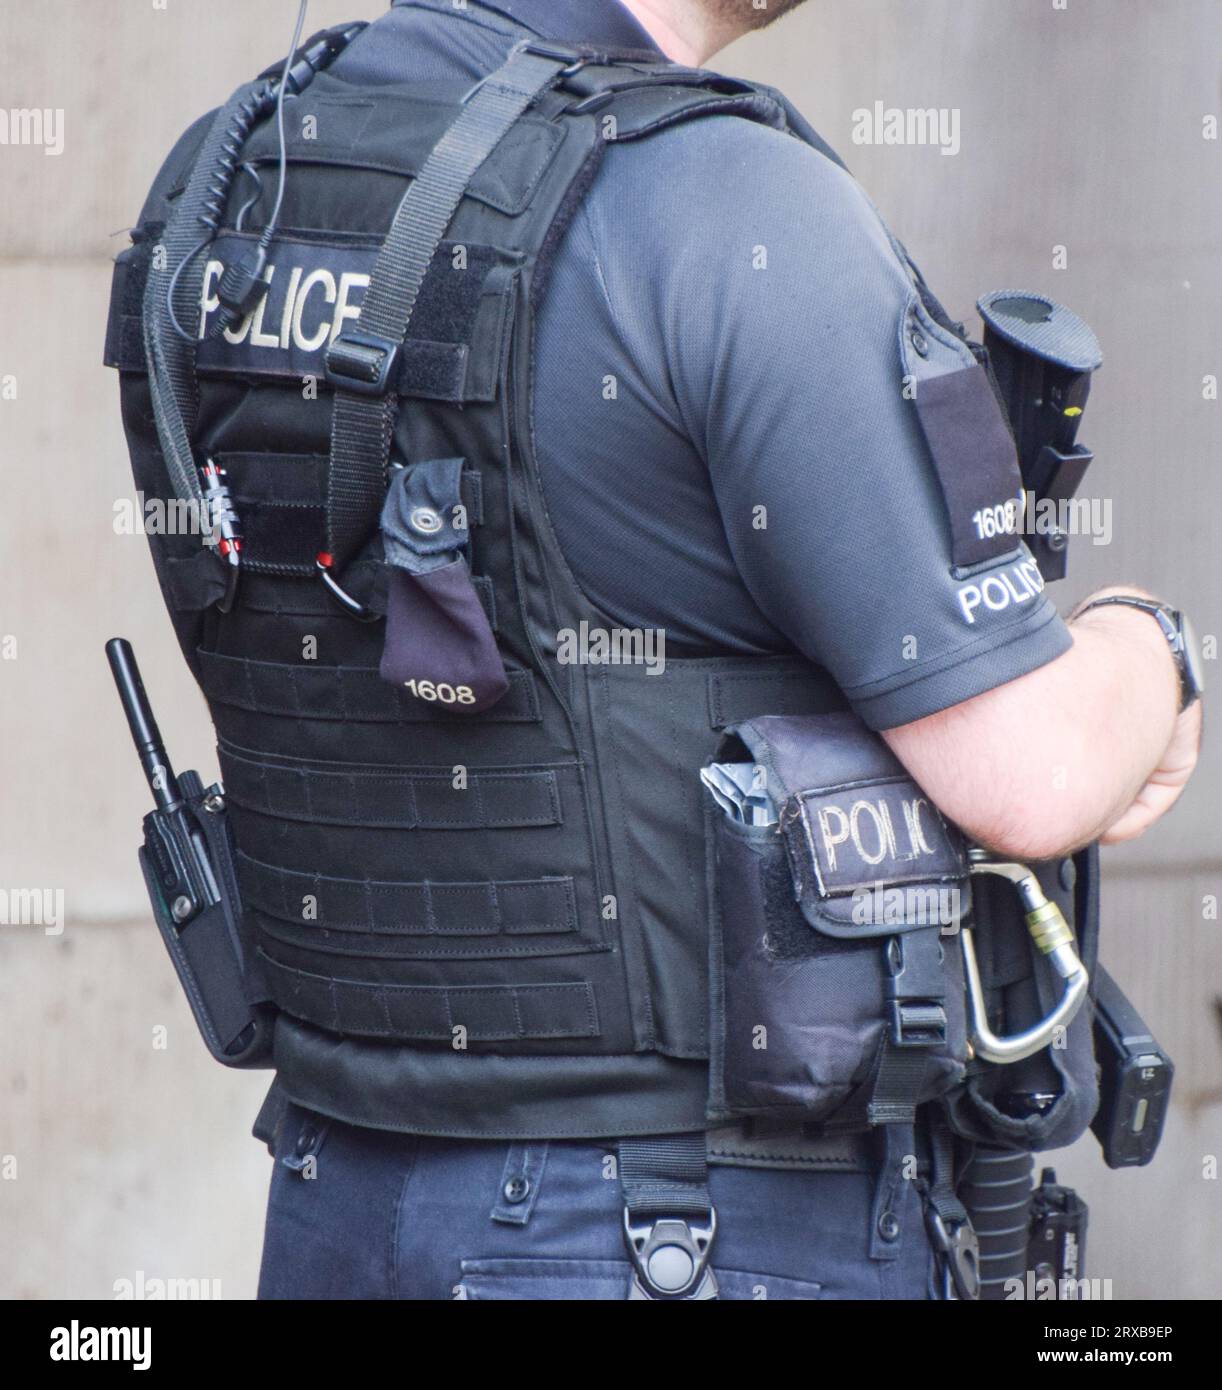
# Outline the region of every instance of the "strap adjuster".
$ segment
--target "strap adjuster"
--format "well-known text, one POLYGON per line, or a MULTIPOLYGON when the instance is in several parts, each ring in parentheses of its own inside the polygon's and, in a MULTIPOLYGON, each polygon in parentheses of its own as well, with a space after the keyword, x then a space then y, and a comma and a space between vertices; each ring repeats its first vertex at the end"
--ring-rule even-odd
POLYGON ((568 63, 559 76, 569 77, 588 64, 605 64, 610 62, 608 55, 597 50, 579 47, 542 39, 531 38, 523 41, 514 47, 518 50, 556 61, 568 63))
POLYGON ((944 1006, 933 1000, 892 999, 890 1003, 893 1042, 898 1047, 940 1046, 945 1044, 947 1037, 947 1017, 944 1006))
POLYGON ((397 375, 402 343, 369 332, 353 329, 341 334, 330 344, 325 359, 325 374, 329 383, 337 389, 369 396, 385 396, 392 388, 393 378, 397 375))
POLYGON ((686 1300, 698 1301, 718 1299, 718 1283, 709 1262, 710 1249, 717 1229, 716 1211, 710 1207, 707 1222, 672 1218, 634 1220, 631 1212, 624 1208, 624 1236, 634 1269, 634 1278, 628 1301, 686 1300))

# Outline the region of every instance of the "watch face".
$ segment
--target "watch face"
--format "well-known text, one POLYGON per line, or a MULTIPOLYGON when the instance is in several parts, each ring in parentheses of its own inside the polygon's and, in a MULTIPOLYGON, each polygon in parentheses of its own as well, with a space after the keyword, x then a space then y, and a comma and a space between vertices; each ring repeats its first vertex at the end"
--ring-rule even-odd
POLYGON ((1183 663, 1184 695, 1185 706, 1204 691, 1205 683, 1203 666, 1200 650, 1194 628, 1186 615, 1182 613, 1178 615, 1183 663))

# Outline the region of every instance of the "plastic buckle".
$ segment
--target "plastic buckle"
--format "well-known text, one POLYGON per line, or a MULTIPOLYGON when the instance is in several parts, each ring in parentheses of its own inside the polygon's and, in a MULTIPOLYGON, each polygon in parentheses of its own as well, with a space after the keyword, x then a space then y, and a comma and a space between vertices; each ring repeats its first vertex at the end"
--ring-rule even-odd
POLYGON ((558 76, 565 78, 572 76, 583 67, 595 63, 605 63, 609 61, 607 55, 591 49, 583 49, 570 45, 539 39, 529 39, 521 42, 517 47, 517 51, 528 52, 545 58, 568 63, 558 76))
POLYGON ((711 1300, 719 1297, 717 1280, 708 1260, 717 1225, 716 1211, 710 1208, 707 1223, 671 1218, 635 1221, 626 1207, 624 1213, 624 1236, 634 1269, 634 1278, 628 1301, 711 1300))
POLYGON ((325 356, 325 374, 329 383, 338 389, 369 396, 385 396, 390 391, 392 378, 397 371, 402 344, 375 334, 353 329, 339 335, 330 346, 325 356))
POLYGON ((944 1046, 947 1035, 947 1016, 942 1001, 945 989, 941 943, 935 939, 898 935, 889 939, 886 948, 887 981, 886 990, 893 1042, 898 1047, 944 1046))
POLYGON ((944 1007, 935 1001, 903 999, 890 1001, 893 1043, 899 1047, 941 1046, 945 1044, 947 1037, 947 1017, 944 1007))
POLYGON ((969 1220, 956 1223, 950 1229, 940 1214, 930 1206, 927 1223, 931 1239, 942 1258, 943 1270, 943 1292, 945 1298, 966 1301, 977 1301, 980 1292, 979 1243, 977 1235, 969 1220))

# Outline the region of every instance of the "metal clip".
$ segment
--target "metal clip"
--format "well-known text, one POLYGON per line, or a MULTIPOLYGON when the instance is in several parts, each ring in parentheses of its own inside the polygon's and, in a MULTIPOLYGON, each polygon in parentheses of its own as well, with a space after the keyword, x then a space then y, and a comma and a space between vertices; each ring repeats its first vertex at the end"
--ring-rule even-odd
POLYGON ((369 623, 377 622, 380 616, 346 592, 333 576, 332 571, 333 558, 329 553, 323 552, 316 557, 316 570, 324 586, 343 610, 351 617, 360 622, 369 623))
POLYGON ((218 554, 228 567, 226 592, 217 605, 222 614, 230 612, 235 602, 241 570, 241 553, 243 542, 239 520, 226 480, 226 471, 209 457, 201 471, 202 495, 207 514, 207 523, 218 554))
POLYGON ((931 1240, 941 1257, 944 1300, 976 1301, 980 1291, 979 1254, 979 1243, 977 1235, 969 1219, 949 1225, 931 1205, 927 1210, 927 1225, 931 1240))
POLYGON ((710 1300, 718 1298, 718 1283, 709 1262, 709 1254, 717 1227, 716 1212, 710 1208, 707 1223, 669 1218, 635 1221, 626 1207, 624 1213, 625 1240, 634 1268, 634 1278, 628 1301, 710 1300))
POLYGON ((1086 996, 1090 978, 1074 947, 1074 936, 1059 907, 1047 899, 1034 872, 1025 864, 992 861, 985 850, 973 847, 969 851, 972 874, 993 874, 1013 883, 1025 908, 1025 920, 1033 941, 1066 983, 1060 1002, 1044 1019, 1020 1033, 1002 1037, 994 1034, 988 1026, 987 1009, 971 928, 963 927, 960 932, 968 993, 970 1042, 976 1056, 1001 1065, 1022 1060, 1052 1043, 1058 1030, 1073 1019, 1086 996))

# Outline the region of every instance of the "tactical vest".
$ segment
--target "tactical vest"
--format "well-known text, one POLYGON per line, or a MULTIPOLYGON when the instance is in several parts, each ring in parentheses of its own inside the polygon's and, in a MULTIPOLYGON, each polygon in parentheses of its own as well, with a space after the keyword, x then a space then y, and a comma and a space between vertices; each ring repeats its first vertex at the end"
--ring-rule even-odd
POLYGON ((226 273, 255 247, 273 206, 280 149, 266 74, 184 135, 163 168, 116 269, 105 360, 120 370, 124 422, 139 493, 169 509, 204 482, 223 536, 210 548, 186 527, 149 535, 158 577, 185 657, 209 704, 235 847, 251 998, 275 1007, 273 1066, 293 1101, 356 1125, 459 1137, 603 1137, 699 1130, 709 1116, 709 950, 714 901, 700 774, 725 734, 760 716, 821 715, 845 708, 831 677, 800 657, 671 656, 664 663, 566 658, 576 639, 621 630, 575 584, 549 523, 531 432, 533 333, 557 248, 612 142, 631 149, 678 122, 728 117, 761 122, 834 155, 774 90, 637 55, 607 55, 536 42, 517 46, 505 67, 477 85, 437 81, 353 88, 324 69, 347 32, 322 36, 319 61, 295 67, 283 205, 257 308, 217 335, 226 273))
MULTIPOLYGON (((389 461, 416 474, 419 499, 465 509, 468 571, 504 664, 509 689, 487 710, 464 709, 444 659, 410 691, 381 678, 385 623, 356 621, 319 580, 317 557, 327 549, 333 389, 323 360, 332 324, 354 329, 360 293, 403 194, 470 99, 469 84, 431 83, 356 89, 322 72, 291 102, 284 206, 263 307, 226 339, 210 338, 206 306, 218 269, 268 218, 278 155, 275 121, 264 114, 230 157, 259 174, 234 177, 214 239, 185 278, 200 286, 181 314, 194 328, 195 453, 224 469, 243 532, 241 580, 228 613, 218 607, 225 567, 190 534, 150 537, 158 574, 185 656, 209 704, 239 857, 245 931, 277 1011, 274 1066, 294 1100, 356 1124, 457 1136, 598 1135, 689 1130, 704 1124, 706 1095, 708 898, 699 771, 724 728, 754 714, 818 712, 843 703, 827 676, 800 658, 668 658, 661 673, 641 663, 559 661, 558 648, 574 634, 618 630, 575 585, 548 522, 530 431, 532 334, 555 251, 612 139, 628 147, 680 121, 733 116, 803 133, 802 123, 773 92, 710 74, 535 45, 516 57, 545 73, 539 92, 471 177, 424 278, 387 393, 397 399, 389 461)), ((106 359, 122 372, 123 412, 137 486, 146 499, 174 499, 152 415, 143 337, 149 268, 208 137, 204 121, 186 134, 162 171, 116 272, 106 359)), ((375 509, 354 549, 333 566, 345 594, 374 613, 387 609, 386 575, 375 509)))

